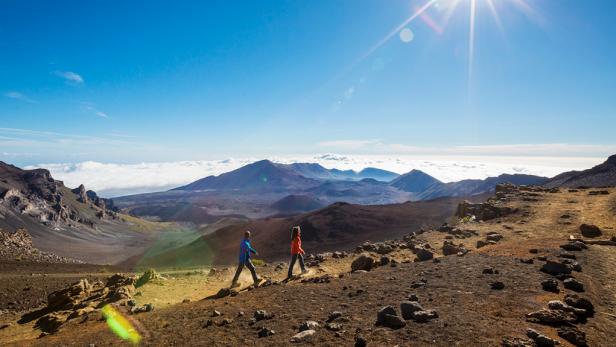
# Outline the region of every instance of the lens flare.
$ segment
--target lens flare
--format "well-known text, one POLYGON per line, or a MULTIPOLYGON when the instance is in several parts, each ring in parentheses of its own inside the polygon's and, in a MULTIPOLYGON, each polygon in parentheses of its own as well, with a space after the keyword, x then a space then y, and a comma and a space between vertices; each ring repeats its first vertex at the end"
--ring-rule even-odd
POLYGON ((114 334, 115 334, 122 339, 130 342, 135 345, 139 344, 142 338, 140 334, 136 330, 130 322, 116 309, 112 305, 107 305, 102 308, 103 317, 105 317, 107 324, 114 334))

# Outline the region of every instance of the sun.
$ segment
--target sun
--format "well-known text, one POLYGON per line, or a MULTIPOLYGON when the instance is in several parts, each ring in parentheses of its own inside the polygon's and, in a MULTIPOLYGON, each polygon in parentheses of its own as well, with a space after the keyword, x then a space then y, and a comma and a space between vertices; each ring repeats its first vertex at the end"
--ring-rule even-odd
POLYGON ((413 8, 411 15, 387 34, 354 62, 351 67, 356 65, 371 55, 382 46, 388 42, 392 37, 399 36, 402 42, 407 43, 413 39, 413 32, 407 27, 418 18, 439 35, 447 29, 448 24, 453 16, 467 16, 468 20, 468 73, 469 89, 473 76, 476 28, 478 8, 483 7, 487 8, 500 31, 504 33, 504 30, 499 12, 499 8, 514 7, 528 17, 536 19, 539 17, 537 13, 529 3, 525 0, 428 0, 421 4, 413 8), (430 15, 429 10, 438 10, 440 16, 434 17, 430 15), (461 11, 465 2, 467 4, 468 12, 461 11))

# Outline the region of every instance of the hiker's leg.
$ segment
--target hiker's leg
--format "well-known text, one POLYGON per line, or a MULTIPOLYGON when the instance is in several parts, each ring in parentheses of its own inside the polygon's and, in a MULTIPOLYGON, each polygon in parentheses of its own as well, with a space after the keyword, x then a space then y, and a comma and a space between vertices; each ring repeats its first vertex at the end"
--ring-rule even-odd
POLYGON ((293 272, 293 268, 297 259, 297 255, 295 254, 293 254, 292 257, 289 267, 288 272, 288 278, 292 277, 293 272))
POLYGON ((306 270, 304 260, 304 258, 302 254, 298 255, 300 267, 301 267, 302 272, 305 272, 306 270))
POLYGON ((257 283, 259 278, 258 277, 254 266, 250 259, 248 259, 245 264, 246 266, 250 271, 254 282, 257 283))
POLYGON ((237 268, 236 272, 232 281, 232 284, 238 283, 237 282, 244 266, 244 264, 243 263, 239 263, 237 268))

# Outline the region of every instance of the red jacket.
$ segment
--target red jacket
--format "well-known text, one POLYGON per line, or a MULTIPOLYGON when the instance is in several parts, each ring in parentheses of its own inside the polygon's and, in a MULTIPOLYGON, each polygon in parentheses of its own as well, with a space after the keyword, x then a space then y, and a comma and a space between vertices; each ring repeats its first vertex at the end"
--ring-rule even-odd
POLYGON ((293 239, 291 243, 291 253, 292 255, 299 254, 303 254, 305 253, 301 246, 301 240, 298 236, 297 238, 293 239))

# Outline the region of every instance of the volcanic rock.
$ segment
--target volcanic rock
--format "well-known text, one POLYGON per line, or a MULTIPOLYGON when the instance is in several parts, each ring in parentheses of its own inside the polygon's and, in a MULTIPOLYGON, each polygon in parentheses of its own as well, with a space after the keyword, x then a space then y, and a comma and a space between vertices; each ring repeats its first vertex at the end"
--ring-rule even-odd
POLYGON ((580 227, 580 231, 582 235, 582 236, 590 238, 598 237, 602 235, 602 232, 600 228, 595 225, 586 224, 582 224, 580 227))

